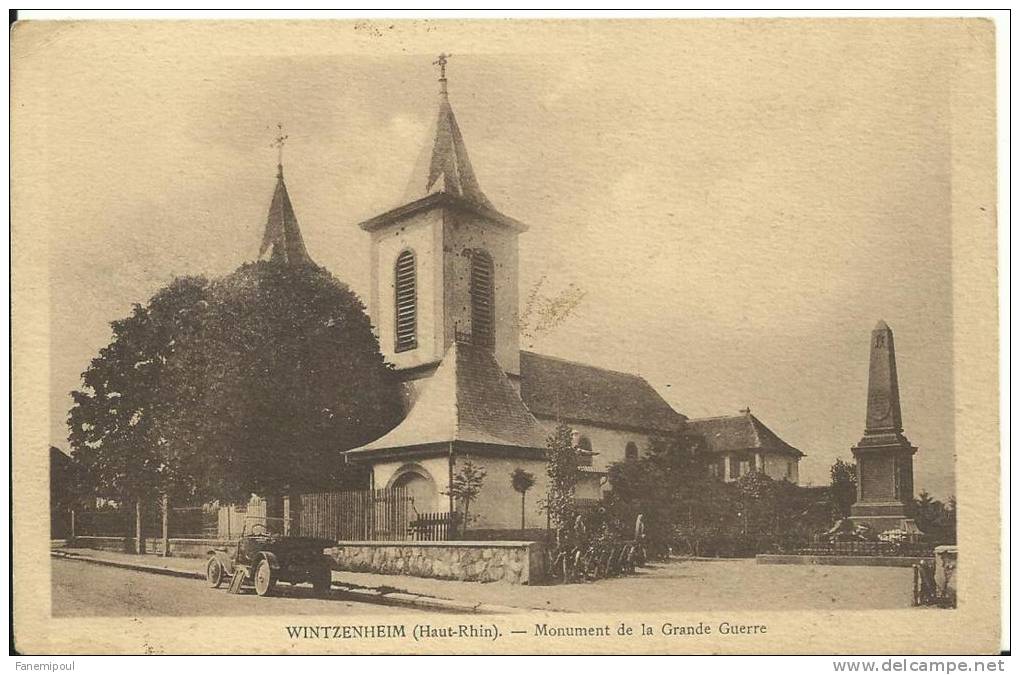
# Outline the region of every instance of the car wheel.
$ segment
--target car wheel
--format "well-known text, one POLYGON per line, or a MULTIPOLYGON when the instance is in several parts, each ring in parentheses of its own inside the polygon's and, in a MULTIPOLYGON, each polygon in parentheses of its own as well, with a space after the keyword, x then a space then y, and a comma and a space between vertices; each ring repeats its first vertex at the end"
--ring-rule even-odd
POLYGON ((317 573, 312 583, 316 594, 320 596, 327 596, 330 590, 332 580, 330 568, 326 568, 317 573))
POLYGON ((212 588, 218 588, 222 583, 224 575, 224 570, 222 566, 216 558, 210 558, 207 565, 206 578, 208 586, 212 588))
POLYGON ((266 596, 271 594, 275 586, 277 580, 270 565, 268 560, 263 559, 256 567, 254 578, 254 584, 257 595, 262 596, 266 596))

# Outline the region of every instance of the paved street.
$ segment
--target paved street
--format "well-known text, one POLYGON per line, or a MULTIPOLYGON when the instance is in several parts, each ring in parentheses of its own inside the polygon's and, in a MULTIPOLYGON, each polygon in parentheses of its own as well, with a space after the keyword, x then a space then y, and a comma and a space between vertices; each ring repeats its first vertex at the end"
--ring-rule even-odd
POLYGON ((286 583, 279 586, 279 597, 258 597, 250 590, 241 595, 227 594, 225 584, 219 589, 210 589, 201 580, 180 578, 102 566, 79 561, 52 559, 52 611, 54 616, 185 616, 208 615, 217 616, 240 615, 322 615, 421 614, 415 609, 315 597, 310 586, 289 587, 286 583))
MULTIPOLYGON (((465 603, 572 612, 616 612, 690 610, 844 610, 910 608, 912 596, 912 572, 911 568, 792 565, 757 565, 753 560, 675 561, 643 568, 636 575, 575 585, 521 586, 497 583, 488 584, 349 572, 334 572, 334 584, 459 601, 465 603)), ((282 597, 259 598, 250 593, 238 596, 207 588, 202 581, 106 567, 73 560, 53 559, 53 611, 56 616, 106 615, 237 615, 260 614, 406 613, 420 610, 349 601, 334 588, 334 599, 315 599, 310 587, 290 588, 281 584, 282 597)), ((145 564, 172 564, 178 568, 200 570, 203 561, 148 556, 145 564)), ((136 556, 105 556, 138 561, 136 556)))
POLYGON ((913 573, 912 568, 809 565, 760 565, 752 559, 698 560, 675 559, 668 563, 656 563, 641 569, 634 575, 581 584, 538 586, 515 586, 497 583, 487 584, 348 572, 334 573, 344 582, 369 586, 387 585, 403 591, 475 602, 568 612, 707 611, 730 610, 780 611, 785 610, 846 610, 911 608, 913 573))

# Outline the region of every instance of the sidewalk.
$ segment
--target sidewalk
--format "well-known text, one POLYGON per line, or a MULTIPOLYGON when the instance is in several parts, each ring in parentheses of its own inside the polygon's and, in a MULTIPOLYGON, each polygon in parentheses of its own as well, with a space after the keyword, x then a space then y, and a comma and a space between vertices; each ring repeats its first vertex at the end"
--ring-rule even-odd
MULTIPOLYGON (((333 593, 342 599, 386 605, 408 606, 420 609, 468 613, 515 613, 525 611, 522 607, 496 605, 480 600, 456 599, 434 596, 426 592, 418 592, 405 588, 395 588, 384 583, 394 578, 382 575, 355 575, 333 571, 333 593), (370 584, 371 579, 354 580, 352 576, 378 577, 383 583, 370 584)), ((58 547, 50 549, 53 557, 149 573, 205 580, 206 559, 165 557, 150 554, 138 555, 91 549, 58 547)))

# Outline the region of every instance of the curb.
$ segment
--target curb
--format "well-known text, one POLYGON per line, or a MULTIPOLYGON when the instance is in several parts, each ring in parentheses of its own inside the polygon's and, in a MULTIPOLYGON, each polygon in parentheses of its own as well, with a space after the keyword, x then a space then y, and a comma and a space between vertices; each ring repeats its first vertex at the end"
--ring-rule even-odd
MULTIPOLYGON (((383 593, 374 588, 348 586, 334 581, 333 588, 337 597, 348 600, 391 606, 399 606, 448 612, 473 613, 521 613, 532 611, 524 608, 478 603, 470 603, 454 600, 396 592, 383 593)), ((110 560, 56 551, 50 551, 51 558, 79 561, 99 565, 182 578, 204 579, 205 575, 201 572, 177 570, 151 565, 110 560)))
POLYGON ((51 557, 56 558, 79 561, 88 563, 156 574, 185 578, 204 579, 204 574, 200 572, 177 570, 158 566, 109 560, 55 551, 50 552, 51 557))

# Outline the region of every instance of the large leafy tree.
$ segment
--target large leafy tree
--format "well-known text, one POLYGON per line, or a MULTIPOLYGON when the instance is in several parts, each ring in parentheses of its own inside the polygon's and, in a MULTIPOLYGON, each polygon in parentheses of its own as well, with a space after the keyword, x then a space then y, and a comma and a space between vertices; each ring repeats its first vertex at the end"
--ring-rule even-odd
POLYGON ((400 420, 399 386, 381 354, 363 305, 353 292, 321 267, 262 261, 244 265, 234 273, 212 284, 211 294, 215 308, 207 324, 204 351, 207 364, 204 387, 204 410, 193 419, 201 421, 204 454, 217 460, 201 473, 200 493, 229 501, 245 500, 249 494, 271 495, 341 487, 351 478, 339 453, 379 437, 400 420))
POLYGON ((115 499, 153 498, 160 493, 203 500, 244 501, 251 494, 271 495, 336 486, 347 476, 339 452, 378 437, 399 420, 398 386, 382 358, 363 305, 349 289, 320 267, 261 261, 244 266, 227 277, 211 282, 198 278, 178 279, 155 295, 146 307, 136 306, 131 316, 113 323, 114 338, 86 370, 69 417, 71 446, 85 471, 85 481, 97 495, 115 499))
POLYGON ((694 554, 700 554, 704 541, 719 536, 733 527, 734 498, 733 489, 708 475, 703 458, 696 451, 696 439, 682 436, 670 439, 654 439, 639 459, 615 463, 609 467, 609 479, 613 489, 609 497, 610 512, 625 531, 631 529, 638 514, 642 514, 649 548, 654 555, 664 555, 674 543, 681 542, 694 554))
POLYGON ((101 350, 82 375, 82 389, 72 392, 74 403, 68 417, 69 439, 81 483, 79 489, 81 493, 125 503, 155 498, 156 493, 192 492, 191 472, 182 463, 190 443, 185 430, 173 423, 194 408, 197 391, 179 386, 189 380, 184 354, 194 354, 193 345, 199 338, 208 308, 208 281, 200 277, 179 278, 155 294, 146 306, 136 304, 128 317, 112 322, 113 340, 101 350))

